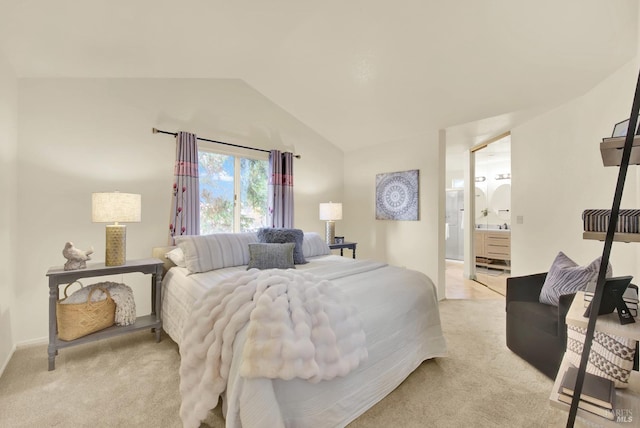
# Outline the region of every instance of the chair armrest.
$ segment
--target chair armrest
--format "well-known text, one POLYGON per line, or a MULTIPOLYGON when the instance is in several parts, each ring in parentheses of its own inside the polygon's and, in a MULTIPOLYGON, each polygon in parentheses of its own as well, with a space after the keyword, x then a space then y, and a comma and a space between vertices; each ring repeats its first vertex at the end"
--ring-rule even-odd
POLYGON ((570 294, 562 295, 559 297, 558 312, 558 335, 563 341, 566 347, 567 336, 566 316, 573 301, 575 297, 575 292, 570 294))
POLYGON ((545 280, 547 273, 538 273, 538 274, 516 277, 511 277, 507 279, 506 305, 513 301, 519 301, 538 302, 541 290, 545 280))

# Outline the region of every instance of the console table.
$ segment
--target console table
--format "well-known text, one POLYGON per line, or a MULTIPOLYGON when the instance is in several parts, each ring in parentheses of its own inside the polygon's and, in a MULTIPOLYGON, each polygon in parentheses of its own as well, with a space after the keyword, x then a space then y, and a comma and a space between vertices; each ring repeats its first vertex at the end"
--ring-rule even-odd
POLYGON ((353 250, 352 251, 352 256, 354 260, 356 257, 356 247, 357 243, 353 242, 343 242, 341 243, 337 243, 329 244, 330 249, 340 249, 340 255, 343 256, 343 251, 345 248, 353 250))
POLYGON ((161 259, 153 258, 148 259, 131 260, 120 266, 107 266, 103 263, 88 263, 86 269, 70 270, 66 271, 61 267, 53 267, 48 270, 47 275, 49 279, 49 334, 48 357, 48 371, 55 370, 55 357, 60 349, 149 328, 155 331, 156 342, 160 342, 162 325, 161 314, 161 287, 163 263, 161 259), (59 298, 59 285, 72 283, 82 278, 86 278, 129 273, 136 272, 152 275, 151 280, 151 314, 137 318, 134 324, 126 326, 113 326, 71 341, 64 341, 58 338, 57 330, 56 303, 59 298))

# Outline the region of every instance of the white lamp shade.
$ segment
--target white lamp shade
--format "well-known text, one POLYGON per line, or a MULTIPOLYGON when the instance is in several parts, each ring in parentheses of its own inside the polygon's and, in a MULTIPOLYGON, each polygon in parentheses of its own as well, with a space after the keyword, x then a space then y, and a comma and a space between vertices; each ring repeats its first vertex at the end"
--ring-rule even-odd
POLYGON ((319 214, 320 220, 330 221, 341 220, 342 218, 342 203, 334 203, 330 202, 328 203, 320 203, 319 210, 319 214))
POLYGON ((92 193, 92 222, 141 222, 141 194, 136 194, 113 192, 103 193, 92 193))

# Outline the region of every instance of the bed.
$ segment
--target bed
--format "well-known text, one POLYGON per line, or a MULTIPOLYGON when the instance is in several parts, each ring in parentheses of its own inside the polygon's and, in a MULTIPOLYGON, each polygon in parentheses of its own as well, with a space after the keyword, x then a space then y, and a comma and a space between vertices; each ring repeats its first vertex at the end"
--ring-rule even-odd
MULTIPOLYGON (((330 254, 329 248, 316 233, 304 233, 301 245, 297 248, 308 263, 295 265, 296 271, 327 280, 340 289, 357 311, 366 339, 367 359, 347 375, 315 383, 300 379, 247 378, 240 375, 243 346, 247 339, 247 328, 239 329, 232 346, 233 352, 225 390, 221 397, 227 427, 340 427, 348 424, 392 391, 425 360, 446 355, 446 343, 442 333, 435 286, 427 276, 419 272, 364 260, 355 260, 330 254)), ((154 249, 154 254, 174 252, 173 258, 181 267, 167 261, 168 269, 163 280, 163 302, 162 307, 163 329, 180 346, 184 346, 184 328, 197 301, 225 281, 247 271, 247 265, 253 262, 252 255, 247 253, 247 246, 259 241, 255 233, 218 234, 213 238, 199 238, 202 242, 199 250, 189 242, 179 242, 178 252, 171 247, 154 249), (188 264, 190 252, 192 262, 200 263, 205 259, 204 265, 188 264), (211 264, 209 258, 219 259, 211 264)))

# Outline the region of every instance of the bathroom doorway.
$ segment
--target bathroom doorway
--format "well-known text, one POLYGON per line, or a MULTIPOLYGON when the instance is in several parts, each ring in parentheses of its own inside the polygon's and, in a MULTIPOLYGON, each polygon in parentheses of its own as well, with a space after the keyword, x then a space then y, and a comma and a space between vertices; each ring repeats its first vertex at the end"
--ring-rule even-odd
POLYGON ((507 133, 479 146, 473 150, 475 185, 474 210, 473 214, 474 222, 473 245, 475 257, 475 280, 501 294, 506 296, 506 279, 510 276, 511 264, 511 135, 507 133))

